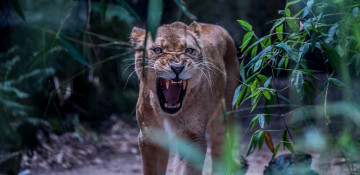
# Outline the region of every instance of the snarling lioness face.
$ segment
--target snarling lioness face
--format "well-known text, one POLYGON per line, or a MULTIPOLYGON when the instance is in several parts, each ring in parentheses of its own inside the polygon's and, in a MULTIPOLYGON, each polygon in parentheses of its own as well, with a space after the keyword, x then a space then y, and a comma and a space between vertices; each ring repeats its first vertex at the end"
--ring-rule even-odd
MULTIPOLYGON (((135 68, 138 76, 141 77, 144 69, 145 68, 146 77, 150 77, 147 81, 153 81, 147 83, 155 83, 155 90, 157 94, 161 108, 167 113, 174 114, 180 110, 184 102, 184 98, 188 88, 194 87, 193 85, 189 87, 189 82, 197 82, 189 79, 198 79, 197 72, 202 73, 205 65, 203 60, 201 43, 198 42, 200 27, 196 22, 188 26, 182 23, 178 22, 168 25, 164 25, 158 28, 155 40, 152 40, 150 33, 146 42, 146 55, 143 61, 143 52, 140 48, 135 55, 135 68)), ((134 28, 131 35, 132 42, 139 48, 144 47, 145 39, 145 30, 137 28, 134 28)))

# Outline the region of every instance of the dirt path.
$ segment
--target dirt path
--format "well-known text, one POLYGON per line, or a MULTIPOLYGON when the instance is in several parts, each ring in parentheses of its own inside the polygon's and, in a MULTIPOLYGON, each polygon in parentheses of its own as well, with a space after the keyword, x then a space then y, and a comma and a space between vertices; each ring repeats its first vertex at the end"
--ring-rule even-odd
MULTIPOLYGON (((138 175, 142 174, 141 156, 137 147, 137 129, 127 126, 124 123, 120 122, 113 126, 111 134, 103 135, 100 143, 85 142, 79 143, 66 137, 54 139, 61 143, 56 143, 59 147, 49 144, 45 144, 43 149, 49 152, 54 151, 46 157, 44 157, 35 159, 36 155, 31 158, 25 158, 23 161, 23 170, 30 170, 30 175, 77 175, 81 174, 92 175, 138 175), (79 158, 80 162, 76 163, 79 160, 72 160, 71 157, 79 158), (91 152, 91 154, 86 154, 82 152, 91 152), (60 154, 64 157, 59 158, 60 154), (65 166, 69 164, 73 164, 70 166, 65 166)), ((318 155, 312 155, 313 159, 312 168, 321 174, 330 174, 334 175, 343 174, 347 174, 342 159, 337 159, 331 160, 332 158, 321 157, 318 155), (321 159, 327 159, 326 162, 332 161, 328 164, 323 164, 321 159)), ((265 147, 262 151, 253 153, 246 158, 249 166, 246 175, 261 175, 271 159, 272 153, 265 147)), ((208 149, 204 167, 204 175, 210 174, 211 170, 211 165, 210 150, 208 149)), ((241 146, 241 154, 246 152, 249 137, 245 138, 241 146)), ((167 174, 172 174, 172 164, 170 160, 167 174)), ((278 155, 289 153, 281 149, 278 153, 278 155)), ((72 138, 73 134, 69 137, 72 138)), ((275 144, 277 139, 275 138, 275 144)))

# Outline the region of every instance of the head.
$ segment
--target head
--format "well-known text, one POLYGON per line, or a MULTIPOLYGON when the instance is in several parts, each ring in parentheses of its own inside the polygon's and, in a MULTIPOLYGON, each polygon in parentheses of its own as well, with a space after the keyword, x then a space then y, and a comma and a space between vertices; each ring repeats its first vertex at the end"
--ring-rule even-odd
POLYGON ((194 88, 201 78, 197 72, 201 69, 200 63, 203 61, 202 48, 201 43, 199 39, 201 27, 198 23, 194 22, 188 26, 180 22, 176 22, 168 25, 163 25, 158 28, 156 38, 152 39, 150 32, 147 36, 146 47, 145 44, 146 30, 134 27, 131 34, 131 41, 138 49, 135 54, 135 66, 136 72, 141 81, 146 81, 152 91, 156 92, 159 99, 160 105, 165 112, 172 114, 178 112, 186 101, 184 101, 185 94, 189 89, 194 88), (145 51, 145 61, 143 59, 144 49, 145 51))

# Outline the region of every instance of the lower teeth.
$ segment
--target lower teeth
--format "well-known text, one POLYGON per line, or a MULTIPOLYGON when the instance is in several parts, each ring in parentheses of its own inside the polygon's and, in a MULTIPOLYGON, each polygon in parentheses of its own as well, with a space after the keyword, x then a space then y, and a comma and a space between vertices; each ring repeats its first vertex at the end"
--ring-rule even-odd
POLYGON ((167 108, 179 108, 180 107, 180 103, 176 103, 176 105, 169 105, 166 103, 164 103, 164 107, 167 108))

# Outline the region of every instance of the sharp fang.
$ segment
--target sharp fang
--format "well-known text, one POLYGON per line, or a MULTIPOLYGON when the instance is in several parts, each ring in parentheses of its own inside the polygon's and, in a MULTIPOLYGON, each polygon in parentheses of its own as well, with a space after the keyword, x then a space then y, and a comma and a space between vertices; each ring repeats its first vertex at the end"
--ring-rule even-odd
POLYGON ((171 84, 174 84, 174 82, 175 81, 171 80, 171 84))
POLYGON ((165 108, 168 108, 168 104, 166 103, 164 103, 165 108))
POLYGON ((167 79, 165 80, 166 82, 166 89, 169 89, 169 81, 171 81, 167 79))
POLYGON ((186 80, 182 80, 182 86, 185 91, 186 85, 186 80))
POLYGON ((176 108, 179 108, 180 107, 180 103, 177 103, 176 106, 176 108))

